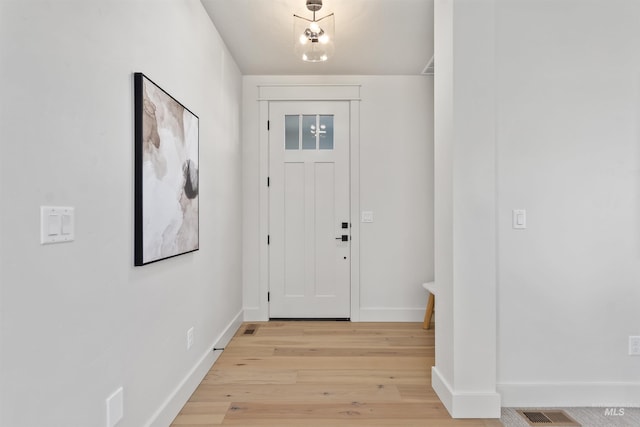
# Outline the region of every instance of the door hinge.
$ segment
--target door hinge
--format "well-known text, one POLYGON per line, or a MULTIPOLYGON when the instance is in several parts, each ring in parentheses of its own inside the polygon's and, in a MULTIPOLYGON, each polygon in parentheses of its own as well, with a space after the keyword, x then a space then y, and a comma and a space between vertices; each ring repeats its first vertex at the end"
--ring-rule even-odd
POLYGON ((270 242, 270 235, 268 235, 267 238, 267 243, 269 246, 270 242))
POLYGON ((268 292, 267 297, 268 302, 270 302, 270 292, 268 292))
POLYGON ((269 132, 270 128, 270 122, 268 119, 267 124, 267 129, 269 132))
POLYGON ((267 187, 270 187, 270 177, 267 177, 267 187))

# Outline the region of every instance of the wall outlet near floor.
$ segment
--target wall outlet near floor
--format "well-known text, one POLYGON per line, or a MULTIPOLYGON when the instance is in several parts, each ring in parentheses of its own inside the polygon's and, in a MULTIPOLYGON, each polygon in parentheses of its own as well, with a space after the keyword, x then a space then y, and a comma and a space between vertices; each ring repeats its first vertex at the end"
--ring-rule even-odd
POLYGON ((115 427, 123 417, 123 387, 120 387, 111 395, 106 399, 106 406, 107 414, 106 427, 115 427))
POLYGON ((640 355, 640 336, 629 336, 629 355, 640 355))
POLYGON ((193 345, 194 341, 194 327, 192 327, 188 329, 187 334, 187 350, 190 350, 193 345))

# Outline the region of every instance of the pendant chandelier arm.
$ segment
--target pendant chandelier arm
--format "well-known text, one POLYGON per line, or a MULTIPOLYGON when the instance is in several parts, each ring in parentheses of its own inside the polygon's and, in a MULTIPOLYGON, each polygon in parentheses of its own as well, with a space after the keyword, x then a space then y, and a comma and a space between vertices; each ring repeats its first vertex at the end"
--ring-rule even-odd
POLYGON ((304 20, 308 22, 314 22, 314 21, 304 17, 300 16, 296 14, 293 14, 294 17, 304 20))
MULTIPOLYGON (((316 22, 319 22, 323 20, 332 16, 334 16, 334 13, 330 13, 332 14, 329 14, 317 20, 316 22)), ((315 21, 315 17, 314 15, 314 19, 315 21)))

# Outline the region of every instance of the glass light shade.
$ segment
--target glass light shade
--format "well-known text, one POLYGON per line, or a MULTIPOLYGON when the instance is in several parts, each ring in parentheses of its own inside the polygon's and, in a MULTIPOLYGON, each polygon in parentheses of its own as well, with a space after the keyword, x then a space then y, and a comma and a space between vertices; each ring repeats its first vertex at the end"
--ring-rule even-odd
POLYGON ((323 62, 330 58, 334 52, 335 26, 334 13, 315 20, 310 20, 294 15, 294 49, 297 56, 301 59, 307 62, 323 62))

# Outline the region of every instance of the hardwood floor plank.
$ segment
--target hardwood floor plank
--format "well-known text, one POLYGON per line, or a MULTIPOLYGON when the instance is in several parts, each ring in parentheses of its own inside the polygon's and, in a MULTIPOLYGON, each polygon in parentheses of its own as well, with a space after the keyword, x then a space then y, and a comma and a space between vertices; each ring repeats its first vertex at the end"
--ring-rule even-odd
POLYGON ((275 351, 275 346, 268 346, 260 345, 258 346, 228 346, 224 351, 228 357, 234 356, 241 357, 268 357, 273 355, 275 351))
POLYGON ((408 385, 413 384, 429 387, 431 376, 431 372, 430 367, 425 366, 415 370, 361 369, 354 370, 350 369, 343 370, 327 369, 323 370, 319 369, 301 370, 298 371, 297 382, 303 384, 307 383, 316 384, 404 384, 408 385))
POLYGON ((341 356, 358 357, 382 356, 387 357, 407 357, 416 356, 425 358, 434 351, 424 347, 400 348, 380 348, 376 347, 370 348, 345 348, 335 347, 313 348, 277 347, 272 355, 280 357, 297 356, 330 357, 337 357, 341 356))
POLYGON ((243 368, 235 369, 231 368, 223 370, 213 370, 208 373, 203 380, 201 384, 208 384, 212 385, 221 384, 292 384, 298 382, 298 372, 295 370, 281 370, 259 369, 249 369, 243 368))
POLYGON ((352 357, 348 356, 336 357, 310 357, 301 356, 297 357, 258 357, 252 358, 244 357, 233 359, 234 360, 220 358, 216 363, 219 364, 219 368, 239 367, 243 366, 248 368, 257 369, 273 369, 277 370, 288 369, 294 369, 298 370, 313 367, 317 369, 383 369, 406 370, 415 370, 429 366, 433 366, 434 362, 434 357, 417 357, 413 356, 400 358, 394 357, 352 357))
POLYGON ((372 402, 381 402, 400 401, 400 393, 395 385, 370 385, 348 384, 339 385, 295 384, 284 385, 280 384, 256 384, 249 387, 243 384, 225 384, 219 385, 201 384, 191 397, 190 401, 197 402, 269 402, 273 403, 286 402, 305 402, 310 403, 319 402, 323 403, 330 402, 350 402, 361 400, 372 402))
POLYGON ((430 385, 430 381, 426 384, 407 384, 405 383, 396 385, 399 391, 401 396, 401 400, 407 402, 428 402, 439 401, 433 390, 430 385))
POLYGON ((189 401, 184 407, 171 425, 183 427, 215 425, 220 425, 224 419, 227 412, 231 404, 227 402, 193 402, 189 401))
POLYGON ((230 407, 226 419, 230 420, 237 419, 257 419, 261 420, 270 419, 301 419, 305 418, 317 420, 327 419, 342 420, 384 419, 400 421, 405 418, 438 419, 448 417, 448 413, 441 405, 435 404, 411 403, 369 403, 358 402, 329 404, 323 403, 312 405, 304 403, 268 404, 260 402, 233 402, 230 407))
MULTIPOLYGON (((395 350, 399 347, 408 348, 413 348, 434 349, 433 345, 428 344, 426 336, 417 338, 409 336, 386 338, 375 335, 364 337, 339 336, 315 336, 293 337, 280 336, 276 337, 265 337, 257 336, 249 338, 242 338, 242 348, 284 348, 288 347, 295 348, 321 348, 328 347, 341 348, 345 347, 352 348, 376 348, 387 349, 391 348, 395 350)), ((235 347, 239 344, 234 344, 234 347, 229 346, 227 349, 239 350, 235 347)))

